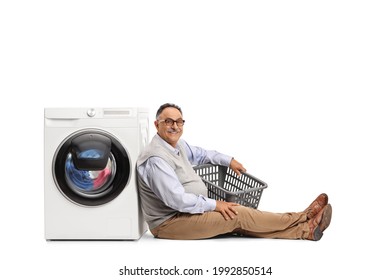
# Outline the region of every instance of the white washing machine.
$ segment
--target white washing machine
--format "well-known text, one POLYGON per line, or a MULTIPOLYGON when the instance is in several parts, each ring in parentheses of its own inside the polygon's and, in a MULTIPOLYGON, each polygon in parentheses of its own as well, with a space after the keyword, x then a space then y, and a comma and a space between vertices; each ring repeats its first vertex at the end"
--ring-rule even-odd
POLYGON ((50 240, 137 240, 143 235, 147 228, 142 216, 136 184, 135 162, 140 152, 149 141, 148 120, 148 110, 143 108, 45 108, 44 119, 44 191, 45 239, 50 240))

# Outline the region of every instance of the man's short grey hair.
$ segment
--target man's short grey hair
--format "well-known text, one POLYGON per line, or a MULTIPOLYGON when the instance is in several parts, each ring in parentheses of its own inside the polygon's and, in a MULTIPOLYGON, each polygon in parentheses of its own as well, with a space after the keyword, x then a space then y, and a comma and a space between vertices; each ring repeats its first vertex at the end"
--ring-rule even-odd
POLYGON ((178 105, 171 103, 166 103, 162 105, 161 105, 157 111, 156 115, 156 119, 158 119, 163 110, 167 108, 175 108, 180 111, 181 115, 182 114, 182 110, 181 109, 178 105))

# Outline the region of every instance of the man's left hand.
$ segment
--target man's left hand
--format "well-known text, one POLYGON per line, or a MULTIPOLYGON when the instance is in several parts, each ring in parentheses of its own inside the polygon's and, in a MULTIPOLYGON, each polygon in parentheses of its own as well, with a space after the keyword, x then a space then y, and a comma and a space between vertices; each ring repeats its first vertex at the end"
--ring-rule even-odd
POLYGON ((236 160, 233 158, 230 163, 230 166, 229 166, 239 177, 241 174, 241 172, 246 172, 246 170, 241 163, 236 160))

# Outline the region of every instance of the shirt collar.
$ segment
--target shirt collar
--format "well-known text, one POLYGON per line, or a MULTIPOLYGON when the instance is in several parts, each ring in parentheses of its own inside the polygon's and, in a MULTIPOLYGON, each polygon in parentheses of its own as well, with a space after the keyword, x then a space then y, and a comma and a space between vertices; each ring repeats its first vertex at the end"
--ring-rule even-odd
POLYGON ((156 134, 156 137, 162 145, 166 148, 172 153, 176 155, 179 155, 180 150, 177 148, 172 147, 172 146, 165 141, 160 135, 156 134))

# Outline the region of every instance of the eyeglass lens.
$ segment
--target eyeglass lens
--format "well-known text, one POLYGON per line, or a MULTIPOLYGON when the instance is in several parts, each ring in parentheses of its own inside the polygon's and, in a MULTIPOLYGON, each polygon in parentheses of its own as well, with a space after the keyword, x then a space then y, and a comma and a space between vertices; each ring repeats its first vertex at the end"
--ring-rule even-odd
POLYGON ((171 126, 175 123, 179 126, 183 126, 185 122, 186 121, 182 119, 174 120, 170 118, 168 118, 164 120, 165 124, 171 126))

